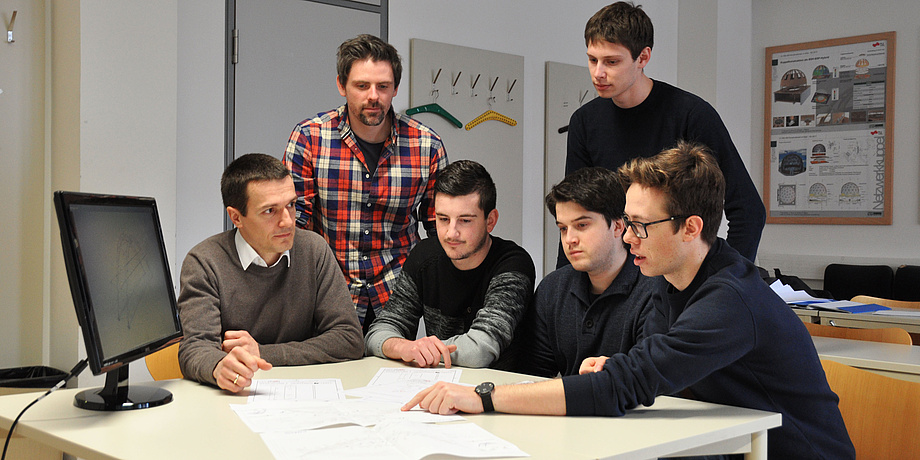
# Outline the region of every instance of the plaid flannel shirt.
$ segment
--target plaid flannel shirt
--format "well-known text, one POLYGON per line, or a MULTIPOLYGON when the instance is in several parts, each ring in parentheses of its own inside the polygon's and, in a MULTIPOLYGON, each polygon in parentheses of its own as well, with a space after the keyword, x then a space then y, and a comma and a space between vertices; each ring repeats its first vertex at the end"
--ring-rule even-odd
POLYGON ((434 229, 434 186, 437 175, 448 163, 447 155, 440 138, 434 131, 411 118, 391 111, 393 129, 381 153, 375 173, 370 173, 347 118, 345 105, 335 110, 320 114, 297 125, 290 136, 283 161, 291 171, 299 198, 296 204, 297 227, 314 230, 328 241, 342 268, 359 316, 363 320, 367 307, 374 307, 378 312, 389 298, 390 290, 411 248, 419 241, 418 222, 420 216, 426 229, 434 229))

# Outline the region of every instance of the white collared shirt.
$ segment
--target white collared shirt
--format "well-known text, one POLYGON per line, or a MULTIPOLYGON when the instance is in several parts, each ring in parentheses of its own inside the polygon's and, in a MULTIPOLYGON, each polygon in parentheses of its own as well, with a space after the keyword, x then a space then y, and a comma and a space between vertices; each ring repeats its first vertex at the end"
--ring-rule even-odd
MULTIPOLYGON (((263 267, 268 267, 266 262, 242 236, 239 230, 237 228, 235 236, 235 243, 241 265, 244 271, 252 264, 263 267)), ((285 250, 278 259, 270 268, 277 266, 282 260, 286 260, 287 266, 290 267, 290 250, 285 250)))

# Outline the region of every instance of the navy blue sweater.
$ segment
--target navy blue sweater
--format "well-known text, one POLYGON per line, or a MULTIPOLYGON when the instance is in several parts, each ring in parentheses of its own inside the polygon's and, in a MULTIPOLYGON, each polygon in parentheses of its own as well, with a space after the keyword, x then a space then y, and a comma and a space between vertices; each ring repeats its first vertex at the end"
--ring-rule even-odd
POLYGON ((654 81, 651 93, 640 105, 627 109, 618 108, 610 99, 596 98, 575 111, 570 120, 567 141, 566 175, 586 166, 601 166, 615 171, 630 159, 638 157, 652 157, 667 148, 674 147, 679 139, 705 144, 712 151, 718 162, 726 180, 725 212, 728 222, 728 242, 751 262, 755 258, 765 220, 765 209, 760 197, 721 118, 712 106, 699 97, 663 82, 654 81))
POLYGON ((590 294, 591 283, 587 273, 577 271, 570 265, 555 270, 542 280, 535 294, 533 308, 529 310, 524 329, 525 343, 516 371, 546 377, 577 374, 583 360, 590 357, 626 352, 641 338, 647 313, 656 302, 654 298, 660 279, 644 277, 633 261, 633 256, 629 255, 617 276, 602 294, 595 296, 590 294))
POLYGON ((646 337, 627 353, 611 356, 601 372, 563 378, 568 415, 620 415, 639 405, 651 405, 657 395, 673 394, 688 389, 697 400, 782 413, 782 426, 770 431, 767 447, 772 458, 815 458, 842 459, 855 458, 855 453, 837 406, 838 398, 830 389, 812 341, 804 326, 791 310, 761 279, 755 267, 719 238, 712 247, 692 283, 682 292, 669 285, 661 303, 646 318, 646 337))

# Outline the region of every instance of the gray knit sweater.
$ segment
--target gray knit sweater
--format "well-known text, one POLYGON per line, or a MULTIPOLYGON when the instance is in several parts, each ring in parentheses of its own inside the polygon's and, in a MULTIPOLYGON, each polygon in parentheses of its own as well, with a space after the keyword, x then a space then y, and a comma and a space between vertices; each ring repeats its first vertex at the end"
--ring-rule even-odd
POLYGON ((297 229, 289 266, 283 261, 270 269, 252 264, 243 272, 234 241, 235 229, 211 237, 194 247, 185 258, 181 272, 178 308, 184 334, 179 350, 180 367, 185 378, 216 385, 212 371, 226 354, 221 349, 222 334, 228 330, 247 330, 259 344, 261 357, 274 365, 299 365, 359 359, 363 354, 363 340, 356 313, 342 273, 330 248, 323 238, 312 232, 297 229))
POLYGON ((514 357, 508 351, 527 309, 531 304, 535 280, 534 264, 526 251, 513 242, 492 236, 492 245, 486 259, 475 269, 463 271, 456 268, 447 256, 436 236, 423 240, 413 249, 396 281, 394 289, 382 312, 371 326, 365 339, 367 355, 383 357, 382 346, 388 338, 399 337, 415 340, 420 318, 425 317, 426 334, 436 336, 446 344, 457 344, 457 351, 451 354, 452 363, 459 366, 508 368, 514 357))

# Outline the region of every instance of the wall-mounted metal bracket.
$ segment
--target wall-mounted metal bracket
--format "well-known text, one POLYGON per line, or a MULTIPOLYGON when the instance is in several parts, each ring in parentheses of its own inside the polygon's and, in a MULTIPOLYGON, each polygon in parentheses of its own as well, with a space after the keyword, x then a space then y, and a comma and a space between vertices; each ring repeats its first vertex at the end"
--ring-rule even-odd
POLYGON ((10 43, 14 43, 13 34, 13 29, 15 21, 18 11, 13 11, 10 22, 7 29, 7 42, 10 43))

